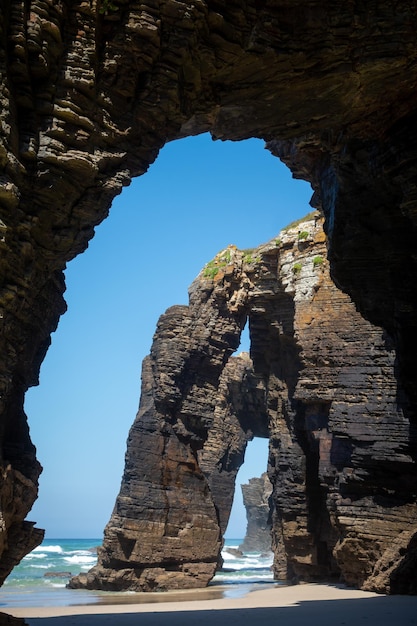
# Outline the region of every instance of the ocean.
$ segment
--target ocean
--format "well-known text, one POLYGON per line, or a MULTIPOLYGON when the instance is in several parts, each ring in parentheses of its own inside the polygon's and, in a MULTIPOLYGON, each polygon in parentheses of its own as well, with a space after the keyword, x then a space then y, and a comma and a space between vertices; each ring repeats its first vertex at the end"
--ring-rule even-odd
MULTIPOLYGON (((7 611, 7 607, 64 606, 86 604, 154 602, 198 599, 189 597, 193 592, 145 593, 122 592, 118 593, 67 589, 66 584, 70 576, 87 571, 97 563, 96 547, 101 543, 101 539, 48 539, 24 558, 13 571, 0 589, 0 611, 7 611)), ((271 583, 278 584, 273 580, 271 571, 272 554, 249 553, 241 555, 227 551, 237 550, 242 541, 241 539, 226 539, 222 554, 224 560, 223 571, 217 573, 207 589, 199 592, 198 597, 202 599, 229 597, 240 597, 255 588, 260 588, 271 583)))

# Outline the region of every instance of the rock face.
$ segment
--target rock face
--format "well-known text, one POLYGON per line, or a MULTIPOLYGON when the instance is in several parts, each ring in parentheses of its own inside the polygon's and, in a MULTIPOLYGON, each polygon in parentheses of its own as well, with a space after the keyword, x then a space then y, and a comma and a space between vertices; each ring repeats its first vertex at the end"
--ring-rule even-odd
POLYGON ((106 528, 103 545, 98 552, 98 565, 87 574, 82 574, 70 580, 70 586, 109 590, 139 590, 144 591, 205 586, 213 576, 219 563, 223 534, 226 529, 234 494, 235 476, 243 460, 247 441, 255 435, 268 436, 267 419, 264 402, 265 388, 252 371, 252 362, 247 354, 229 358, 238 345, 240 333, 245 321, 245 286, 241 289, 234 276, 236 272, 231 264, 228 269, 230 277, 216 290, 210 278, 197 279, 190 291, 190 306, 174 306, 160 318, 149 357, 144 360, 142 372, 142 391, 139 411, 128 438, 125 470, 119 495, 111 518, 106 528))
MULTIPOLYGON (((23 522, 36 495, 39 470, 22 406, 25 389, 37 382, 38 370, 60 315, 65 311, 63 272, 67 262, 86 248, 95 228, 106 216, 112 200, 133 177, 144 173, 166 141, 209 130, 218 139, 265 138, 269 149, 314 186, 313 204, 325 214, 332 275, 368 320, 388 331, 397 354, 396 377, 409 399, 400 401, 413 439, 416 427, 415 347, 417 338, 415 286, 417 282, 415 250, 417 213, 416 116, 417 50, 415 32, 417 9, 414 3, 357 3, 317 0, 263 2, 150 0, 138 4, 127 0, 25 1, 2 0, 0 12, 0 171, 0 276, 1 333, 0 404, 1 470, 10 472, 0 499, 11 503, 1 531, 0 578, 41 538, 23 522), (24 495, 10 495, 11 481, 17 494, 23 488, 24 495)), ((417 497, 411 470, 399 479, 397 460, 392 461, 392 490, 405 498, 403 506, 412 506, 417 497)))
POLYGON ((244 552, 259 552, 263 553, 271 550, 271 536, 272 518, 271 501, 272 486, 267 474, 265 471, 260 478, 250 478, 248 484, 241 484, 243 498, 243 502, 246 510, 247 522, 246 534, 243 542, 238 548, 244 552))
POLYGON ((415 475, 410 443, 410 424, 401 405, 403 396, 395 377, 395 353, 388 335, 362 318, 347 295, 338 290, 330 278, 322 220, 316 212, 256 250, 240 251, 231 245, 206 266, 190 288, 190 306, 172 307, 159 320, 150 355, 144 361, 140 409, 128 439, 125 471, 115 509, 108 524, 96 568, 71 580, 71 587, 148 590, 206 585, 215 572, 231 505, 236 473, 243 461, 246 442, 253 436, 270 437, 268 475, 272 484, 274 569, 276 578, 311 580, 341 578, 351 585, 387 591, 410 588, 408 547, 416 530, 417 505, 409 495, 415 487, 415 475), (247 318, 250 327, 251 359, 246 354, 231 357, 247 318))

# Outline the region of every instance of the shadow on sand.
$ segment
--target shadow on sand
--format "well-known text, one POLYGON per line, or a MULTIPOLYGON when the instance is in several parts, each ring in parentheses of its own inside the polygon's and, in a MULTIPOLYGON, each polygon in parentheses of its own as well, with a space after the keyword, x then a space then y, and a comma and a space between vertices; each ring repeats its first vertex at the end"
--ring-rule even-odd
POLYGON ((202 610, 143 612, 132 612, 118 613, 72 615, 56 617, 25 618, 25 622, 30 626, 181 626, 330 626, 400 626, 417 625, 417 596, 382 596, 359 599, 302 601, 295 605, 282 607, 202 610))

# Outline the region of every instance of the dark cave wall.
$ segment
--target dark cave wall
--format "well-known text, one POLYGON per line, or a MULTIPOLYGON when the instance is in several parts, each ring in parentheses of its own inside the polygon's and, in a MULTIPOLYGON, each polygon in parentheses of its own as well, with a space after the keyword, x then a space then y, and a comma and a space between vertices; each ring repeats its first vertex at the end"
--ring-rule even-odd
MULTIPOLYGON (((24 390, 37 382, 38 369, 60 315, 64 312, 62 271, 68 261, 84 250, 97 224, 105 218, 112 200, 132 178, 145 172, 167 140, 210 130, 215 138, 237 140, 254 136, 264 138, 295 172, 311 182, 315 190, 314 203, 325 211, 332 275, 369 320, 384 327, 393 338, 397 353, 400 390, 408 419, 415 425, 415 371, 416 315, 414 289, 416 273, 414 249, 416 214, 415 130, 417 55, 415 36, 417 11, 412 3, 381 2, 353 3, 340 2, 242 2, 150 0, 140 5, 114 0, 115 9, 101 10, 97 1, 33 0, 23 3, 4 0, 0 13, 0 100, 1 106, 0 181, 1 310, 2 315, 0 388, 1 398, 1 450, 3 467, 12 466, 31 482, 25 506, 8 518, 1 545, 7 545, 7 532, 20 526, 36 496, 39 467, 27 431, 22 407, 24 390)), ((9 539, 9 550, 20 541, 9 539)))
POLYGON ((406 346, 417 345, 415 305, 410 305, 410 288, 416 272, 415 248, 416 186, 416 141, 414 116, 410 115, 387 129, 378 138, 363 140, 359 138, 350 139, 342 145, 329 146, 329 156, 313 165, 312 147, 298 146, 296 141, 290 145, 272 141, 268 145, 272 153, 280 157, 300 176, 306 175, 307 169, 319 166, 319 175, 313 183, 316 192, 313 200, 323 211, 326 218, 325 226, 328 237, 328 251, 333 280, 352 297, 363 315, 374 323, 386 329, 394 339, 399 359, 399 373, 411 401, 410 418, 415 422, 415 405, 416 395, 414 359, 406 346), (302 163, 304 150, 307 154, 306 163, 302 163))

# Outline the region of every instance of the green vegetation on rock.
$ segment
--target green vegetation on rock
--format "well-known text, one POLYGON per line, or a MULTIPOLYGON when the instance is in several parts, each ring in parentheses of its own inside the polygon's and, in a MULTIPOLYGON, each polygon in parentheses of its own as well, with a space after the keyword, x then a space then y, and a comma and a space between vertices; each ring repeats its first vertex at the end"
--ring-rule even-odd
POLYGON ((209 262, 206 266, 203 271, 203 275, 205 278, 209 278, 214 279, 219 270, 219 267, 215 265, 215 261, 214 260, 209 262))
POLYGON ((232 256, 231 251, 228 247, 227 249, 219 253, 215 258, 208 262, 203 270, 203 276, 206 278, 214 279, 214 278, 222 267, 224 267, 230 263, 232 256))
POLYGON ((244 255, 243 258, 243 263, 248 264, 256 263, 260 262, 261 258, 259 255, 258 255, 254 257, 253 254, 256 250, 256 248, 249 248, 251 249, 246 249, 242 251, 244 255))
POLYGON ((324 260, 322 256, 318 255, 313 258, 313 266, 315 267, 319 266, 323 264, 324 260))

